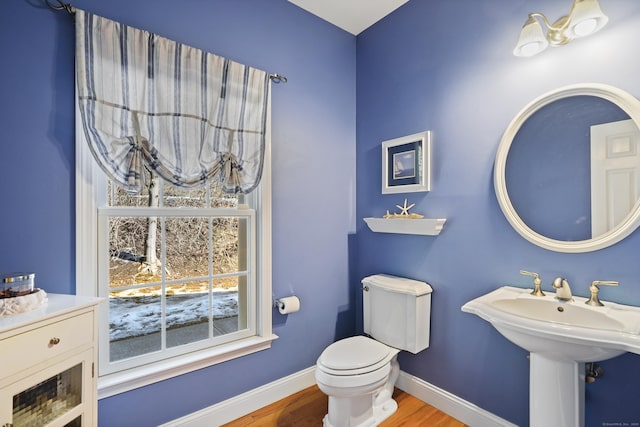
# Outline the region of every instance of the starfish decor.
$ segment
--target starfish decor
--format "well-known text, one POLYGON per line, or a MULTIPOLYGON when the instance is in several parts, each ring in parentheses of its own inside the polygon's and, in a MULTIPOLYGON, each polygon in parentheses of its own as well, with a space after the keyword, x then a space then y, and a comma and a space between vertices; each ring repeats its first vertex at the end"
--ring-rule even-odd
POLYGON ((388 210, 384 216, 384 218, 389 219, 418 219, 423 218, 423 215, 413 213, 409 213, 409 210, 415 206, 415 202, 409 205, 407 199, 405 199, 403 206, 397 205, 395 206, 402 212, 390 214, 388 210))
POLYGON ((401 211, 400 215, 404 215, 408 216, 409 214, 409 210, 415 206, 415 203, 411 204, 412 205, 407 206, 407 199, 404 200, 404 204, 403 206, 397 205, 395 206, 399 209, 401 209, 401 211))

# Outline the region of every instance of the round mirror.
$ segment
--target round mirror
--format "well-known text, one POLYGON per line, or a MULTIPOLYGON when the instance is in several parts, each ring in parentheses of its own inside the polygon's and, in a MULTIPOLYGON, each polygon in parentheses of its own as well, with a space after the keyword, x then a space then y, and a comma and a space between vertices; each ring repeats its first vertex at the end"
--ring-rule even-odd
POLYGON ((611 86, 599 84, 583 84, 563 87, 538 97, 517 114, 504 133, 497 152, 494 171, 494 184, 499 204, 508 221, 521 236, 538 246, 560 252, 585 252, 601 249, 616 243, 634 231, 640 223, 640 127, 640 101, 626 92, 611 86))

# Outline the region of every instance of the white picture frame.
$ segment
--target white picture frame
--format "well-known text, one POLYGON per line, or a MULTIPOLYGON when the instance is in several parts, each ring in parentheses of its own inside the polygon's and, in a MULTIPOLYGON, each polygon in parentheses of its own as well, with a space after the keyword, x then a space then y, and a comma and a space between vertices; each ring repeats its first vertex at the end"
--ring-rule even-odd
POLYGON ((427 192, 431 190, 431 144, 432 136, 430 130, 382 142, 382 194, 388 194, 418 192, 427 192))

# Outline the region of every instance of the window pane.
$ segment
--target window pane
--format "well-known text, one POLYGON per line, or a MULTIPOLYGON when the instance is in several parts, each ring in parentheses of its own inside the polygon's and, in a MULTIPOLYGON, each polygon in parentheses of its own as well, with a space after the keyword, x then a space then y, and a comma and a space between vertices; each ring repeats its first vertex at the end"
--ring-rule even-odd
POLYGON ((188 189, 176 187, 164 182, 164 189, 163 206, 168 207, 196 207, 203 208, 207 207, 207 189, 205 186, 192 189, 188 189))
MULTIPOLYGON (((247 316, 239 313, 239 295, 238 290, 239 276, 227 277, 213 280, 213 319, 214 336, 222 335, 238 331, 240 328, 239 324, 246 324, 246 322, 239 321, 239 316, 247 316)), ((246 299, 246 293, 244 293, 242 298, 246 299)))
POLYGON ((161 182, 164 186, 163 206, 168 207, 199 207, 203 208, 210 207, 214 208, 225 207, 237 207, 240 196, 233 194, 227 194, 222 191, 222 186, 218 181, 213 181, 208 184, 200 187, 192 188, 184 188, 176 187, 165 182, 161 182))
POLYGON ((242 197, 241 195, 229 194, 222 192, 222 185, 216 181, 212 181, 210 185, 211 203, 210 207, 214 208, 223 207, 237 207, 238 203, 242 197))
POLYGON ((156 286, 109 292, 109 318, 110 360, 115 361, 161 350, 161 286, 156 286))
POLYGON ((109 279, 110 287, 126 286, 136 284, 159 282, 161 273, 158 256, 160 249, 160 242, 157 218, 133 217, 109 217, 109 246, 110 260, 109 279), (146 251, 147 244, 155 249, 146 251), (150 260, 146 259, 149 254, 150 260))
POLYGON ((246 270, 247 255, 246 250, 246 234, 247 220, 243 218, 223 217, 223 218, 213 218, 213 270, 214 274, 227 274, 246 270))
MULTIPOLYGON (((209 218, 199 218, 181 217, 179 218, 167 218, 165 222, 166 230, 166 262, 167 266, 166 270, 167 278, 171 280, 182 279, 205 276, 209 276, 209 247, 207 243, 209 240, 209 218)), ((205 287, 204 292, 208 287, 208 283, 205 283, 207 287, 205 287)))
POLYGON ((108 206, 115 207, 129 207, 133 206, 138 207, 145 206, 149 206, 149 191, 148 184, 151 182, 151 176, 148 170, 144 169, 145 178, 145 182, 147 185, 143 186, 142 191, 138 194, 132 195, 127 193, 123 188, 109 180, 107 183, 108 196, 107 201, 108 206))
POLYGON ((208 281, 202 282, 189 282, 177 285, 167 286, 166 311, 167 333, 167 348, 203 340, 209 338, 209 327, 210 305, 208 289, 208 281))

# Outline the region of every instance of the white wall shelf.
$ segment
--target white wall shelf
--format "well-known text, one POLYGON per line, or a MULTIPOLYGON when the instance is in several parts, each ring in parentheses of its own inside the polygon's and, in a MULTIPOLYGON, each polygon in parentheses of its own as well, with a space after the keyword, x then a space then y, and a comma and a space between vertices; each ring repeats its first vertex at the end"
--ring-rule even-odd
POLYGON ((373 232, 384 233, 404 234, 423 235, 439 235, 447 219, 423 219, 375 218, 371 217, 364 219, 368 226, 373 232))

